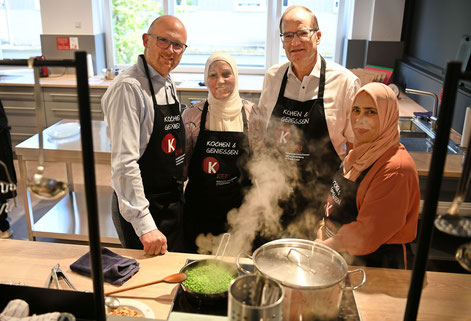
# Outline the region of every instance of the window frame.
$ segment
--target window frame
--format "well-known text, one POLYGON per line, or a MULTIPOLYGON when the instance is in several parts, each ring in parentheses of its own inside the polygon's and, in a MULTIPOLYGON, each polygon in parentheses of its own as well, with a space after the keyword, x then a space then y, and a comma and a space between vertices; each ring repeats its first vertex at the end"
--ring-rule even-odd
MULTIPOLYGON (((274 0, 276 1, 266 0, 267 20, 266 48, 265 63, 265 67, 245 67, 239 69, 239 74, 256 75, 263 75, 272 66, 279 63, 279 55, 281 48, 281 44, 278 27, 281 16, 283 0, 274 0)), ((346 13, 348 9, 352 7, 350 3, 354 0, 338 0, 339 4, 338 8, 337 35, 336 45, 334 49, 334 56, 333 60, 337 63, 342 64, 344 42, 349 28, 351 28, 350 14, 346 13)), ((118 68, 125 69, 131 66, 126 64, 115 65, 115 50, 111 12, 111 4, 112 0, 104 0, 105 4, 104 16, 105 24, 106 49, 109 54, 106 58, 108 66, 117 66, 118 68)), ((187 66, 179 65, 171 72, 176 73, 204 73, 204 66, 187 66)), ((162 0, 163 4, 163 13, 166 15, 175 15, 177 11, 177 6, 174 0, 162 0)), ((235 8, 237 0, 233 0, 235 8)), ((248 11, 246 10, 237 10, 240 11, 248 11)))

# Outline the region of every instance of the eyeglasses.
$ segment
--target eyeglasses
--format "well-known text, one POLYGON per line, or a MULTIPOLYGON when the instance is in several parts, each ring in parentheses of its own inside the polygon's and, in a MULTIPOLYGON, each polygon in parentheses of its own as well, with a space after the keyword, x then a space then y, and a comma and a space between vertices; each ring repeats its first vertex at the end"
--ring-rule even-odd
POLYGON ((178 42, 172 41, 166 38, 156 36, 152 34, 147 34, 150 36, 155 37, 157 41, 157 45, 159 48, 166 49, 170 47, 171 44, 173 48, 174 53, 180 54, 184 52, 188 46, 185 44, 178 42))
POLYGON ((312 34, 320 29, 316 28, 313 28, 315 29, 302 29, 298 30, 295 32, 289 32, 281 33, 280 35, 282 42, 290 42, 294 39, 294 35, 297 35, 299 39, 305 41, 309 39, 312 35, 312 34))

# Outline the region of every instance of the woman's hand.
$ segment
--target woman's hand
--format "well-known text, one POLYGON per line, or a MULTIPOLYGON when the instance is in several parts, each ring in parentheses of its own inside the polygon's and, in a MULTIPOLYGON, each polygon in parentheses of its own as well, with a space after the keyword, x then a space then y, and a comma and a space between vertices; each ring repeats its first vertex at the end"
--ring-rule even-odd
POLYGON ((318 228, 316 241, 321 241, 326 239, 327 238, 325 230, 325 226, 324 219, 322 219, 319 224, 319 228, 318 228))

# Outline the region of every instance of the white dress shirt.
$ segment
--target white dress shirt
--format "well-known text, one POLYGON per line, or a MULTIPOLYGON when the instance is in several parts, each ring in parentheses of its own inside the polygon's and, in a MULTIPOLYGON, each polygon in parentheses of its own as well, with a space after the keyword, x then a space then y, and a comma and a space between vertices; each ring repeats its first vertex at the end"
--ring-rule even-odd
MULTIPOLYGON (((354 97, 360 86, 360 81, 355 75, 345 68, 338 64, 326 60, 324 102, 324 108, 326 120, 330 138, 334 148, 342 160, 346 154, 345 143, 353 143, 353 133, 350 122, 350 113, 354 97)), ((316 63, 310 75, 304 77, 302 81, 297 78, 293 71, 290 63, 279 64, 272 67, 268 70, 265 76, 261 95, 258 106, 267 126, 277 100, 284 74, 289 64, 288 77, 284 96, 301 102, 317 98, 319 85, 321 62, 320 56, 318 54, 316 63)))
MULTIPOLYGON (((112 171, 111 184, 117 195, 120 212, 124 219, 132 224, 138 237, 157 228, 156 224, 149 211, 149 203, 145 197, 138 161, 143 154, 146 148, 153 130, 154 114, 154 107, 142 59, 138 57, 138 62, 113 80, 103 97, 101 102, 105 121, 107 135, 111 143, 111 167, 112 171)), ((161 106, 174 103, 172 92, 176 95, 174 84, 170 77, 163 78, 152 66, 148 65, 157 103, 161 106)))

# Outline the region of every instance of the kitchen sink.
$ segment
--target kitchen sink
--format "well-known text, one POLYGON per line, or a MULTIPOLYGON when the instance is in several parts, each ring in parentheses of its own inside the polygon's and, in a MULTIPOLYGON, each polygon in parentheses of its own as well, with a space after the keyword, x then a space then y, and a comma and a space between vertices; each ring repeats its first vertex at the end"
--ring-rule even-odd
MULTIPOLYGON (((433 153, 433 148, 435 136, 435 132, 431 128, 431 124, 425 120, 414 117, 399 117, 400 141, 409 152, 424 153, 433 153)), ((462 150, 456 143, 451 140, 449 140, 447 151, 450 154, 463 154, 462 150)))
POLYGON ((419 128, 415 122, 413 117, 400 117, 399 120, 400 136, 402 137, 419 138, 425 138, 429 137, 426 132, 419 128))

